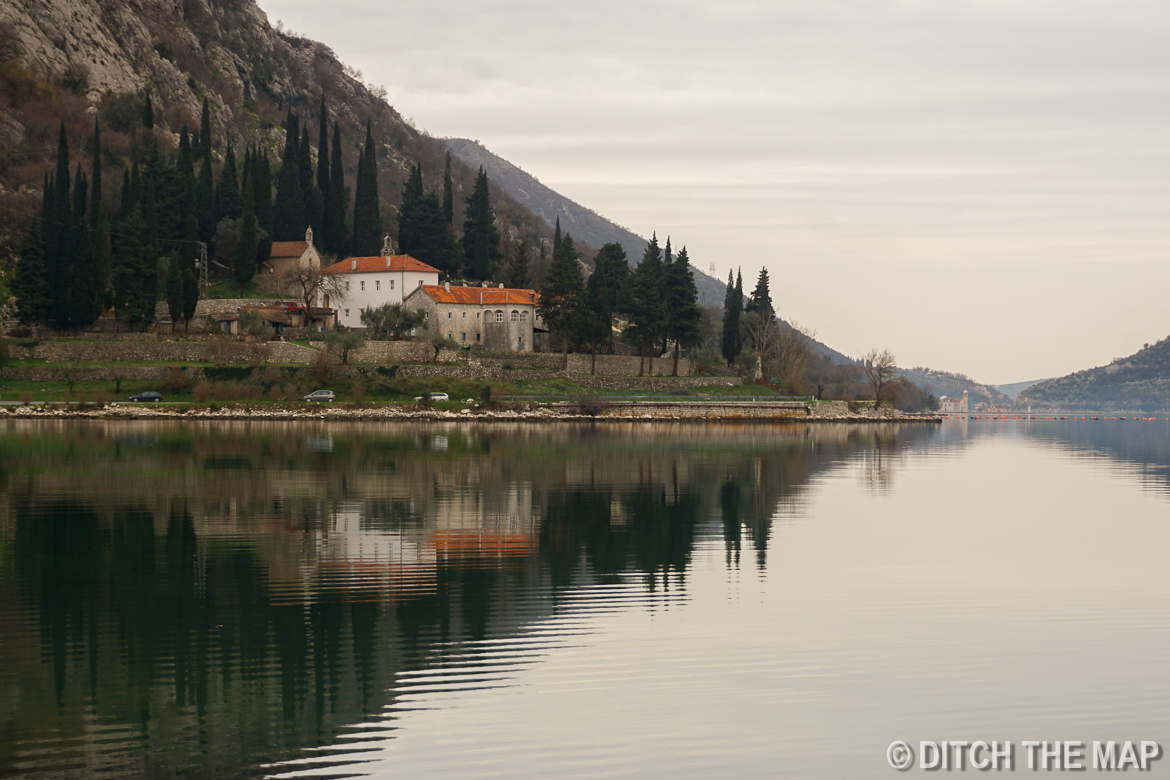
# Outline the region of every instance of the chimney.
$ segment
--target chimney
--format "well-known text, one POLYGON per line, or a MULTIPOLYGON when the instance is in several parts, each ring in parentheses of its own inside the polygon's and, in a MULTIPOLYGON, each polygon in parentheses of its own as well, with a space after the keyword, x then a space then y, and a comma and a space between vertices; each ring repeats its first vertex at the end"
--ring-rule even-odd
POLYGON ((351 258, 351 271, 356 271, 357 267, 357 259, 355 258, 351 258))
POLYGON ((449 281, 445 283, 444 288, 445 286, 445 291, 449 293, 451 290, 450 282, 449 281))
POLYGON ((488 287, 489 283, 486 281, 482 281, 481 283, 481 287, 485 288, 488 287))
POLYGON ((501 283, 498 285, 499 289, 504 289, 504 285, 505 284, 501 283))
POLYGON ((529 291, 528 295, 529 299, 530 302, 534 302, 535 292, 533 291, 529 291))
POLYGON ((388 270, 391 266, 391 256, 387 255, 385 258, 385 265, 388 270))

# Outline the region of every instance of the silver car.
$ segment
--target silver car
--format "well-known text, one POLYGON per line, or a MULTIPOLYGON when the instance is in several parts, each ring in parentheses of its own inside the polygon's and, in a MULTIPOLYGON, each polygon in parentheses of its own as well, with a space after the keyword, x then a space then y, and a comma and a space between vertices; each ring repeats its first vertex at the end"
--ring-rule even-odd
POLYGON ((315 391, 304 397, 305 402, 332 402, 336 400, 336 394, 331 390, 323 389, 315 391))

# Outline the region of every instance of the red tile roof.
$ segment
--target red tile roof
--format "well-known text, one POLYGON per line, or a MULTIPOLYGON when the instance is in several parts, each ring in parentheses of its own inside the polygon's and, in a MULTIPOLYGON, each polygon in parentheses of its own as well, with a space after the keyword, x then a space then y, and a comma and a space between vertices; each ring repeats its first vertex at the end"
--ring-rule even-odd
POLYGON ((298 242, 286 241, 281 242, 274 242, 271 249, 270 256, 274 258, 281 257, 299 257, 308 249, 309 243, 302 241, 298 242))
POLYGON ((352 273, 367 273, 391 271, 408 271, 439 274, 439 270, 424 263, 408 255, 396 255, 388 257, 384 256, 347 258, 324 269, 323 273, 347 274, 352 273), (356 260, 356 268, 353 267, 356 260))
POLYGON ((451 286, 449 290, 444 285, 423 285, 418 288, 438 302, 477 305, 507 305, 518 304, 535 305, 539 303, 539 294, 533 290, 512 288, 451 286))

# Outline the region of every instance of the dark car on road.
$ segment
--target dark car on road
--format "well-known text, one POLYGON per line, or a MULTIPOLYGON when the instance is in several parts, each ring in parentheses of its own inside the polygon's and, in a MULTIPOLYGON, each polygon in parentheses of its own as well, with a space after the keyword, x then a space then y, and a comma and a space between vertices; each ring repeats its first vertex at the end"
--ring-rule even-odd
POLYGON ((145 391, 145 392, 132 396, 128 399, 132 402, 161 402, 163 399, 162 395, 156 391, 145 391))

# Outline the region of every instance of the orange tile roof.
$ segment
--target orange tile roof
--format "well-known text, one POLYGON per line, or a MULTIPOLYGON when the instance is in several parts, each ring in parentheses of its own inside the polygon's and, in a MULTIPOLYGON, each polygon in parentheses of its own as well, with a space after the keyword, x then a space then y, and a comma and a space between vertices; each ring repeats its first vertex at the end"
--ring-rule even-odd
POLYGON ((449 290, 443 285, 423 285, 418 288, 438 302, 477 305, 503 305, 522 304, 535 305, 539 303, 539 294, 533 290, 512 288, 451 286, 449 290))
POLYGON ((323 269, 323 273, 347 274, 352 273, 367 273, 391 271, 409 271, 438 274, 439 270, 424 263, 408 255, 392 255, 394 256, 356 257, 347 258, 323 269), (389 258, 389 267, 386 266, 389 258), (353 262, 356 261, 356 269, 353 262))
POLYGON ((300 257, 308 248, 309 244, 303 241, 297 242, 282 241, 282 242, 273 242, 269 257, 300 257))

